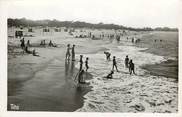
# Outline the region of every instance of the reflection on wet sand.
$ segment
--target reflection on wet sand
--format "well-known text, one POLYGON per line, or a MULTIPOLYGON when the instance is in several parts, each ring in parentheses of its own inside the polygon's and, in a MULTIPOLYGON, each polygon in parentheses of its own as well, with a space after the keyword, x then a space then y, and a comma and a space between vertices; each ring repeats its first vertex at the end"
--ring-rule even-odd
POLYGON ((65 76, 66 80, 69 79, 73 78, 75 70, 75 62, 73 61, 68 61, 70 60, 66 61, 65 62, 65 76))
POLYGON ((69 65, 70 65, 69 61, 65 61, 65 79, 69 78, 69 65))
POLYGON ((74 71, 75 66, 75 62, 73 61, 71 62, 70 75, 73 76, 75 69, 74 71))

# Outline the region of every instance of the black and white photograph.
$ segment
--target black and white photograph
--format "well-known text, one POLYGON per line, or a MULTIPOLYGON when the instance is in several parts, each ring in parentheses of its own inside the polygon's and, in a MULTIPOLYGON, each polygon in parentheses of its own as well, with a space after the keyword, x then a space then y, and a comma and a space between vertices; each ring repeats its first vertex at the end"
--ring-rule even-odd
POLYGON ((72 112, 85 113, 89 112, 94 113, 130 113, 128 114, 137 113, 178 114, 181 107, 179 109, 179 83, 180 79, 179 70, 179 18, 179 11, 181 0, 108 0, 39 0, 35 1, 27 0, 19 0, 15 1, 6 1, 6 40, 5 47, 7 50, 7 65, 7 78, 2 79, 7 83, 6 89, 6 112, 72 112))

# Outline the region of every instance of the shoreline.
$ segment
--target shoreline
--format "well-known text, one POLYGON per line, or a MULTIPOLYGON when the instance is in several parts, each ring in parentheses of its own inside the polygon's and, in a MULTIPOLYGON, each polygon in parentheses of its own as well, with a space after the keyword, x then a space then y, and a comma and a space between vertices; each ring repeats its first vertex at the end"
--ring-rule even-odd
POLYGON ((169 58, 169 60, 156 64, 147 64, 143 66, 141 66, 141 68, 147 70, 151 75, 158 76, 163 76, 168 78, 172 78, 176 79, 177 82, 178 80, 178 61, 176 60, 170 60, 169 58))

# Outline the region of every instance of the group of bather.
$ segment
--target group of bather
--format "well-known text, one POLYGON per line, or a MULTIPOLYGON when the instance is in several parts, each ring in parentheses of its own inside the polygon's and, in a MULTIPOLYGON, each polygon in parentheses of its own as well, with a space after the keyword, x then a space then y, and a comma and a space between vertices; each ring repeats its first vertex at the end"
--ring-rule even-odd
POLYGON ((28 47, 30 47, 31 46, 30 41, 29 39, 25 45, 25 41, 23 37, 20 41, 22 43, 20 45, 23 51, 23 54, 25 52, 29 54, 32 54, 34 56, 39 56, 35 50, 34 48, 31 52, 28 47))
MULTIPOLYGON (((85 83, 84 76, 83 78, 84 73, 88 71, 89 67, 88 62, 89 58, 87 57, 86 56, 85 65, 85 71, 83 68, 83 55, 80 55, 80 59, 79 61, 80 65, 79 70, 76 76, 75 75, 75 79, 78 79, 78 84, 79 83, 85 83), (77 77, 78 75, 78 78, 77 77)), ((75 46, 74 44, 71 48, 69 43, 67 46, 66 56, 65 59, 67 63, 67 61, 69 62, 71 56, 72 61, 75 61, 75 46), (70 51, 71 49, 71 53, 70 51)), ((130 76, 132 73, 135 74, 135 70, 133 69, 135 69, 134 64, 131 58, 130 60, 128 57, 128 54, 125 59, 125 67, 129 69, 130 76)), ((111 79, 113 78, 114 70, 115 68, 118 73, 119 71, 117 67, 117 63, 116 58, 117 57, 113 56, 112 63, 113 63, 112 65, 112 69, 110 73, 106 76, 106 78, 111 79)), ((106 60, 110 61, 111 60, 110 55, 111 57, 111 53, 109 52, 104 51, 104 53, 106 56, 106 60)))
MULTIPOLYGON (((34 56, 39 56, 35 50, 36 49, 31 50, 33 51, 29 50, 29 47, 33 46, 30 44, 30 40, 27 40, 27 42, 25 45, 25 41, 24 36, 20 41, 21 44, 20 45, 23 51, 23 54, 25 52, 29 54, 32 54, 34 56)), ((48 46, 51 47, 57 47, 57 45, 52 43, 52 42, 50 39, 48 46)), ((46 44, 45 40, 41 40, 40 45, 41 46, 45 46, 46 44)))
MULTIPOLYGON (((80 61, 79 59, 80 67, 78 73, 75 78, 76 79, 78 75, 78 83, 85 83, 84 77, 83 76, 86 70, 86 72, 87 72, 89 68, 88 63, 89 58, 87 57, 86 56, 85 65, 85 71, 83 68, 83 55, 80 55, 80 61)), ((67 63, 67 60, 69 62, 71 56, 72 61, 75 61, 75 47, 74 43, 72 47, 70 47, 70 44, 67 45, 66 58, 65 58, 67 63), (70 51, 71 49, 71 53, 70 51)))
MULTIPOLYGON (((57 47, 57 45, 56 44, 52 44, 54 43, 50 40, 48 46, 51 47, 57 47)), ((41 46, 45 46, 46 44, 45 40, 41 40, 40 45, 41 46)))
MULTIPOLYGON (((135 74, 135 67, 133 62, 131 58, 130 60, 128 57, 128 54, 125 59, 125 67, 129 69, 130 76, 132 73, 135 74)), ((113 62, 112 67, 112 69, 110 73, 106 76, 106 78, 111 79, 113 78, 114 70, 115 67, 116 69, 116 71, 119 72, 118 68, 117 67, 116 57, 114 55, 113 57, 112 64, 113 62)), ((109 52, 104 52, 104 53, 106 56, 106 60, 110 61, 111 59, 110 60, 111 53, 109 52)))

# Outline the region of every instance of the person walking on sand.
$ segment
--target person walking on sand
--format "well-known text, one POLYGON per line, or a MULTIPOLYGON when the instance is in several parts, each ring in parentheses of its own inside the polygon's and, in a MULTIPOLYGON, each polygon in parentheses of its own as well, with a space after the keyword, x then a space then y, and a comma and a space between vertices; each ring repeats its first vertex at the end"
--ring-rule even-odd
POLYGON ((114 72, 114 66, 116 69, 118 73, 119 71, 117 68, 116 58, 117 57, 113 56, 113 64, 112 69, 114 72))
POLYGON ((69 60, 70 58, 70 44, 67 45, 67 46, 66 59, 69 60))
POLYGON ((72 61, 75 61, 75 45, 73 45, 72 50, 72 61))
POLYGON ((88 63, 89 58, 87 56, 85 63, 86 71, 86 73, 89 68, 88 63))
POLYGON ((125 67, 128 68, 129 61, 128 54, 125 59, 125 67))
POLYGON ((134 73, 132 74, 135 74, 134 67, 134 62, 133 64, 132 60, 130 60, 129 65, 129 71, 131 76, 132 72, 134 73))
POLYGON ((82 57, 83 59, 83 55, 80 55, 80 62, 79 60, 80 64, 80 68, 79 71, 83 70, 82 69, 83 63, 82 57))

